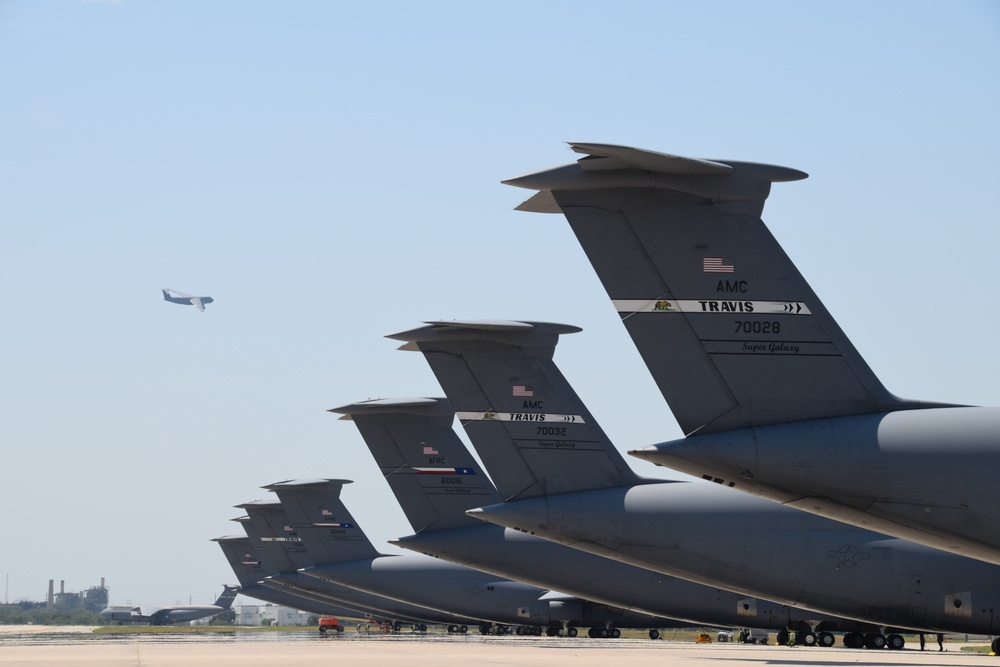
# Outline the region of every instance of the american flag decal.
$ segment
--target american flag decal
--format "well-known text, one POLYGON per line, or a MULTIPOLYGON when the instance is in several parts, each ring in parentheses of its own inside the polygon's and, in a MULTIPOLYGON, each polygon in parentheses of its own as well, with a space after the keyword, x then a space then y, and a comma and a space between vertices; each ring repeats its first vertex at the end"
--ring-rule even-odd
POLYGON ((423 446, 423 455, 438 455, 439 451, 434 448, 430 446, 423 446))
POLYGON ((725 258, 717 257, 703 257, 703 272, 712 273, 732 273, 735 271, 734 260, 730 257, 725 258))
POLYGON ((533 386, 517 385, 512 386, 512 395, 515 397, 533 397, 533 386))

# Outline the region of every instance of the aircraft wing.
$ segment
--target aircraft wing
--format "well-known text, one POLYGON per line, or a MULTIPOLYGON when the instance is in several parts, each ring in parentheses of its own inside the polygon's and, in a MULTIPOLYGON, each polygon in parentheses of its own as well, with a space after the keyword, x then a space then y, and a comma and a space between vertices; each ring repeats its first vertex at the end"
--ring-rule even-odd
POLYGON ((165 608, 161 606, 153 605, 140 605, 134 609, 140 614, 140 615, 151 619, 157 615, 162 615, 165 611, 169 611, 169 608, 165 608))
POLYGON ((190 299, 192 304, 197 308, 199 312, 204 312, 204 305, 201 297, 194 297, 190 297, 190 299))
POLYGON ((197 298, 192 295, 181 292, 168 288, 166 290, 176 296, 186 298, 197 298))

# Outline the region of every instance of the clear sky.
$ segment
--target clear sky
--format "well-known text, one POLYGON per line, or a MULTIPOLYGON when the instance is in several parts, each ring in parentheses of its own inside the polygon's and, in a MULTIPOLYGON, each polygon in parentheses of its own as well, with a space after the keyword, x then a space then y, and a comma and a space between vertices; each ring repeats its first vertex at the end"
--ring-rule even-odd
MULTIPOLYGON (((354 427, 324 410, 368 398, 441 394, 420 354, 398 352, 385 335, 431 319, 502 318, 565 322, 585 329, 561 343, 555 360, 622 451, 682 435, 563 218, 512 211, 530 192, 501 185, 500 180, 576 159, 565 141, 618 143, 689 156, 769 162, 807 171, 809 180, 774 185, 764 219, 889 390, 903 397, 1000 405, 997 195, 1000 181, 1000 4, 991 1, 777 2, 335 2, 6 0, 0 6, 0 281, 3 294, 0 372, 0 574, 9 576, 8 599, 43 599, 50 577, 80 591, 106 577, 113 602, 208 602, 234 577, 212 537, 239 532, 232 505, 268 496, 259 486, 294 477, 354 478, 343 497, 377 545, 411 531, 354 427), (161 300, 160 286, 216 298, 203 314, 161 300)), ((667 472, 630 458, 638 472, 667 477, 667 472)))

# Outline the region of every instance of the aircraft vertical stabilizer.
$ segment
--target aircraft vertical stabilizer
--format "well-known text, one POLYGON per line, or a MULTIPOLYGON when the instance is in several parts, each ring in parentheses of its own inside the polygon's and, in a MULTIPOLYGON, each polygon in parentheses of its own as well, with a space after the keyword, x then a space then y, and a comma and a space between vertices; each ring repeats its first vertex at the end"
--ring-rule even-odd
POLYGON ((256 501, 235 506, 245 510, 248 516, 248 521, 240 521, 253 544, 259 545, 266 557, 266 561, 270 566, 268 575, 295 572, 299 569, 313 565, 312 561, 281 504, 276 502, 256 501))
POLYGON ((481 522, 465 514, 469 508, 502 502, 499 493, 453 429, 454 412, 446 399, 412 398, 408 399, 383 399, 356 403, 329 410, 346 416, 341 419, 351 419, 358 428, 415 532, 469 526, 480 526, 481 522))
POLYGON ((902 401, 885 389, 765 226, 760 216, 772 182, 805 179, 807 174, 788 168, 746 162, 686 158, 620 146, 572 143, 573 150, 586 155, 576 163, 503 181, 507 184, 540 191, 518 209, 564 213, 685 435, 802 420, 926 407, 919 403, 902 401))
POLYGON ((579 332, 579 327, 540 322, 462 321, 430 323, 426 326, 387 336, 408 342, 402 349, 419 349, 426 358, 504 499, 508 500, 644 483, 628 466, 551 359, 560 334, 579 332))
POLYGON ((353 517, 340 499, 340 494, 343 484, 352 483, 348 480, 315 479, 285 481, 262 487, 276 493, 292 524, 297 531, 315 565, 376 557, 380 555, 368 538, 358 526, 353 517))

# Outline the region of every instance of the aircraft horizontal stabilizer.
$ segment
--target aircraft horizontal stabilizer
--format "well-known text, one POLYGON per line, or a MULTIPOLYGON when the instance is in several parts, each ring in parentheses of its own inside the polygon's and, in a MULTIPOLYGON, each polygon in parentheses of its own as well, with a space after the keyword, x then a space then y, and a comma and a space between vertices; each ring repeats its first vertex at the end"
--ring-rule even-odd
MULTIPOLYGON (((812 419, 928 407, 893 396, 882 385, 760 219, 772 182, 806 179, 806 173, 786 167, 741 161, 691 158, 608 144, 570 143, 572 150, 585 155, 576 162, 503 182, 548 194, 563 212, 685 434, 711 432, 812 419)), ((529 202, 521 210, 545 208, 544 199, 536 207, 529 202)))

